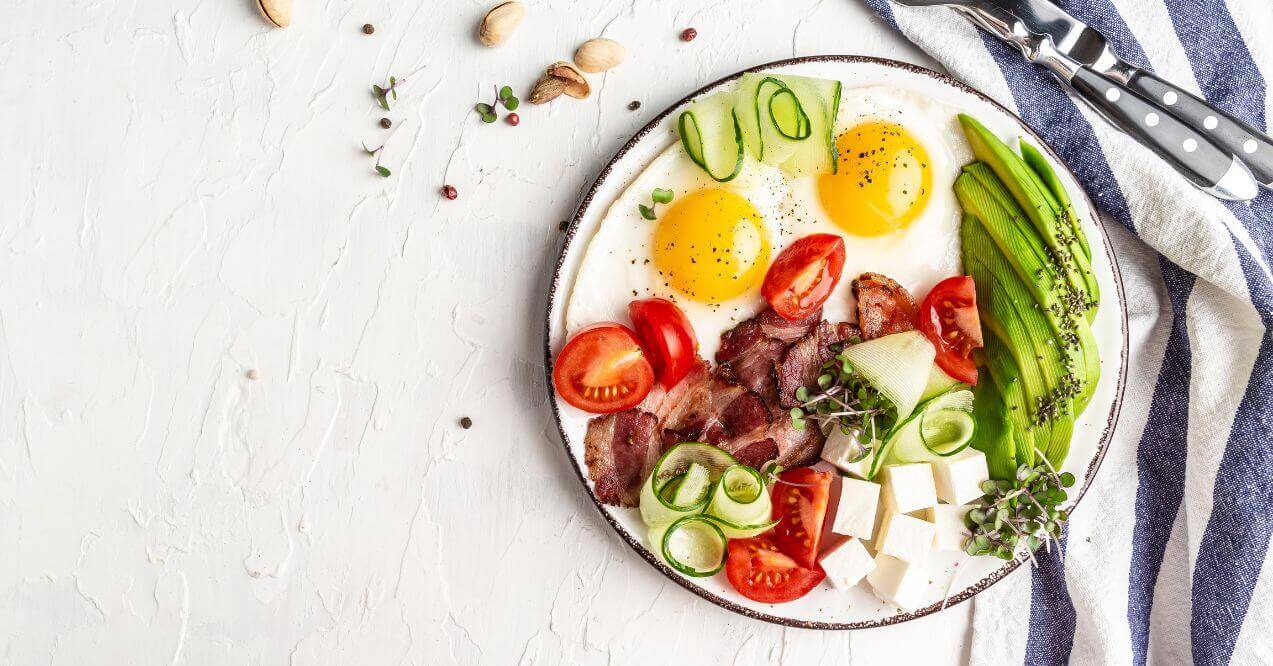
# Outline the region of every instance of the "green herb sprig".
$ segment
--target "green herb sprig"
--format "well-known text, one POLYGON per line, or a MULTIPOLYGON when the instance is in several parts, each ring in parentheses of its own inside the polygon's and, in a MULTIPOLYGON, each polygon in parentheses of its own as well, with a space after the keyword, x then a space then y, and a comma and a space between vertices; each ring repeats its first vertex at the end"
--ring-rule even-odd
POLYGON ((386 111, 390 110, 390 100, 391 98, 395 103, 398 99, 397 87, 401 84, 405 84, 406 78, 400 82, 395 76, 390 76, 388 88, 377 85, 372 86, 373 97, 375 98, 379 106, 386 111))
POLYGON ((1052 541, 1059 542, 1062 527, 1069 517, 1068 511, 1059 507, 1069 498, 1065 488, 1072 487, 1077 479, 1068 472, 1058 473, 1039 452, 1040 465, 1021 464, 1012 480, 990 480, 982 482, 981 489, 985 494, 976 502, 965 517, 965 522, 971 532, 964 545, 965 552, 970 555, 991 555, 1007 561, 1013 558, 1019 546, 1025 545, 1030 558, 1036 564, 1033 553, 1040 545, 1046 545, 1050 551, 1052 541))
POLYGON ((382 144, 374 149, 369 147, 363 142, 362 147, 364 154, 376 158, 374 166, 374 171, 382 177, 387 178, 393 174, 388 168, 381 165, 381 157, 385 144, 382 144))
POLYGON ((666 204, 671 202, 674 197, 674 193, 671 189, 658 188, 654 188, 651 193, 652 204, 648 206, 644 204, 639 204, 638 208, 642 217, 648 220, 656 220, 655 210, 658 204, 666 204))
POLYGON ((520 104, 520 100, 515 95, 511 87, 506 84, 497 88, 496 93, 496 100, 491 104, 480 102, 476 104, 474 108, 479 114, 483 122, 488 124, 496 122, 498 118, 496 111, 497 107, 502 104, 509 112, 516 110, 520 104))
POLYGON ((832 346, 836 354, 832 360, 823 364, 815 386, 796 389, 795 396, 801 404, 789 411, 794 429, 803 430, 812 420, 825 435, 837 427, 846 435, 856 435, 861 449, 853 460, 861 460, 871 453, 873 444, 880 439, 897 423, 897 410, 894 404, 857 373, 842 352, 845 345, 861 341, 857 339, 851 339, 832 346))

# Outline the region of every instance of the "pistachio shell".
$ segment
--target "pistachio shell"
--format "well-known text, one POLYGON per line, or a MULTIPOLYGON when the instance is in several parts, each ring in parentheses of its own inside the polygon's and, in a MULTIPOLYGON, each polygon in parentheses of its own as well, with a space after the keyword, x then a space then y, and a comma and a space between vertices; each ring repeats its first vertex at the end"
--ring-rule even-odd
POLYGON ((606 38, 594 38, 583 43, 574 54, 574 62, 582 71, 590 73, 604 72, 618 65, 626 58, 627 52, 626 48, 616 41, 606 38))
POLYGON ((257 0, 257 6, 261 13, 270 23, 279 28, 285 28, 290 25, 292 18, 292 0, 257 0))
POLYGON ((519 26, 525 15, 525 6, 517 0, 510 0, 497 5, 488 12, 479 25, 478 32, 479 41, 487 47, 495 47, 507 40, 514 30, 519 26))

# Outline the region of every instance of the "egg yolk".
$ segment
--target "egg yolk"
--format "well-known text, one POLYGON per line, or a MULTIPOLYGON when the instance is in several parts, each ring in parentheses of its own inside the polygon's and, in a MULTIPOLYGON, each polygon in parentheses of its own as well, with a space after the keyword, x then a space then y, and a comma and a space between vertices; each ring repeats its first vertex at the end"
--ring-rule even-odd
POLYGON ((694 300, 706 303, 717 303, 740 295, 755 287, 763 278, 769 261, 770 246, 761 216, 747 199, 735 193, 717 188, 701 189, 679 198, 660 214, 654 236, 653 257, 664 283, 694 300))
POLYGON ((819 176, 818 191, 821 204, 833 222, 850 233, 863 236, 878 236, 906 227, 922 212, 930 197, 932 176, 928 154, 911 133, 898 124, 881 121, 872 121, 853 127, 837 138, 838 162, 837 173, 819 176))

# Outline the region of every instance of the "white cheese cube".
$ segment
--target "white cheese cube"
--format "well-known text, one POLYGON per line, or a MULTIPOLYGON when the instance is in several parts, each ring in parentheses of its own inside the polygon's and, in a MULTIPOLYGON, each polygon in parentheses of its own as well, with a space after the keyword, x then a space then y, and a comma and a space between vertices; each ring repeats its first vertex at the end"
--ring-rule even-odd
POLYGON ((859 582, 875 568, 875 561, 859 539, 851 538, 823 556, 818 562, 826 574, 828 580, 834 588, 843 590, 851 588, 859 582))
POLYGON ((904 514, 934 506, 937 502, 937 498, 932 466, 928 463, 919 463, 887 466, 882 470, 885 483, 883 493, 886 504, 891 510, 904 514))
POLYGON ((866 539, 872 538, 875 526, 880 490, 880 485, 872 482, 849 478, 842 478, 839 502, 832 527, 832 531, 838 534, 866 539))
POLYGON ((822 459, 833 465, 847 474, 862 479, 867 478, 871 456, 867 456, 855 462, 850 462, 854 456, 860 453, 860 447, 855 432, 846 436, 838 427, 832 429, 825 442, 821 455, 822 459))
POLYGON ((881 553, 875 557, 875 567, 866 577, 875 595, 882 600, 895 605, 905 610, 914 610, 921 607, 927 597, 929 582, 928 574, 921 568, 881 553))
POLYGON ((984 494, 980 487, 981 483, 989 479, 987 463, 983 452, 971 448, 951 458, 941 458, 932 463, 937 497, 948 504, 967 504, 979 498, 984 494))
POLYGON ((940 504, 925 510, 925 519, 934 524, 935 530, 934 547, 940 550, 962 550, 969 532, 965 525, 964 519, 967 513, 972 508, 968 505, 960 505, 940 504))
POLYGON ((874 545, 879 553, 889 555, 908 562, 915 563, 924 561, 933 551, 935 535, 935 525, 931 522, 900 513, 887 513, 874 545))

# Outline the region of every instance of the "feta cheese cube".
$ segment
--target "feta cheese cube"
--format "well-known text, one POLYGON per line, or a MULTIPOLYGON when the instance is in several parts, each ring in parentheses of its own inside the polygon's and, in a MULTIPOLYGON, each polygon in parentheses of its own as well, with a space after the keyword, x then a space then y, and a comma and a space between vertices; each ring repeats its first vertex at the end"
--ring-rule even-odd
POLYGON ((908 562, 915 563, 924 561, 933 551, 935 535, 935 525, 931 522, 900 513, 887 513, 875 543, 878 553, 889 555, 908 562))
POLYGON ((886 466, 882 471, 885 482, 883 493, 887 507, 896 512, 904 514, 937 505, 937 498, 932 465, 928 463, 918 463, 886 466))
POLYGON ((850 538, 838 547, 823 555, 819 562, 825 573, 828 581, 834 588, 843 590, 851 588, 859 582, 875 568, 875 561, 858 538, 850 538))
POLYGON ((981 483, 989 479, 987 463, 984 453, 970 448, 951 458, 941 458, 932 463, 937 498, 950 504, 967 504, 979 498, 984 494, 980 487, 981 483))
POLYGON ((971 506, 963 505, 940 504, 925 510, 924 518, 935 525, 934 547, 940 550, 963 550, 964 542, 969 534, 964 519, 971 506))
POLYGON ((831 433, 826 439, 821 456, 826 461, 847 474, 860 479, 866 479, 868 473, 871 456, 869 455, 855 462, 851 462, 853 457, 861 452, 856 432, 846 435, 838 428, 833 428, 831 433))
POLYGON ((917 566, 897 559, 881 553, 874 559, 875 567, 866 578, 876 596, 884 601, 895 605, 905 610, 914 610, 922 607, 928 595, 929 579, 928 574, 917 566))
POLYGON ((880 490, 880 485, 872 482, 849 478, 842 478, 839 502, 832 527, 834 533, 865 539, 870 539, 873 535, 880 490))

